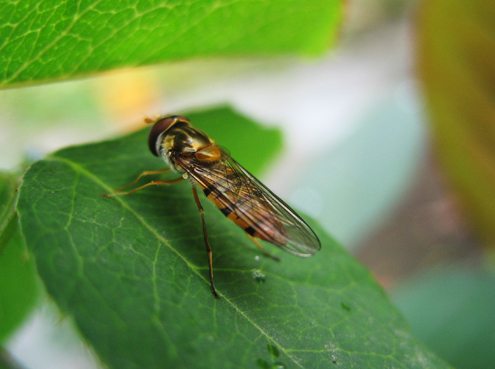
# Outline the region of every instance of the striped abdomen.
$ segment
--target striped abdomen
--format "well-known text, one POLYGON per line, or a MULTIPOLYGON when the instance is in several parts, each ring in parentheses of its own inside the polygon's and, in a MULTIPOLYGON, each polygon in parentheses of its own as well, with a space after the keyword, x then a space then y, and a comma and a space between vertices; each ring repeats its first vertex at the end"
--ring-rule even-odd
POLYGON ((221 184, 204 186, 204 184, 199 183, 206 197, 216 205, 225 216, 239 226, 247 233, 252 236, 279 246, 285 245, 287 241, 283 235, 284 229, 280 221, 270 213, 270 209, 263 203, 263 199, 258 198, 252 193, 237 194, 221 186, 221 184))

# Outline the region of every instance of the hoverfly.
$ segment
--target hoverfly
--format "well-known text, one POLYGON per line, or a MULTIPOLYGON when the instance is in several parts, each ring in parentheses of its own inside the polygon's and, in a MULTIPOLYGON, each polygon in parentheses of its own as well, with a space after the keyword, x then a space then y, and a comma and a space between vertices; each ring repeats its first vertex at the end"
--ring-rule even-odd
MULTIPOLYGON (((177 183, 185 179, 190 181, 194 198, 202 219, 204 240, 209 261, 209 278, 212 292, 215 298, 219 298, 214 285, 212 263, 212 251, 208 240, 203 208, 198 197, 196 185, 200 187, 207 198, 213 202, 226 217, 243 229, 260 250, 275 260, 280 260, 267 252, 256 239, 268 241, 289 253, 301 257, 309 257, 315 254, 321 247, 318 237, 305 221, 293 210, 232 158, 210 138, 203 132, 193 127, 187 118, 175 115, 161 118, 155 121, 149 133, 148 140, 149 149, 155 156, 160 157, 168 164, 168 168, 162 170, 142 172, 133 183, 115 190, 119 191, 134 186, 143 176, 164 173, 172 170, 182 175, 177 179, 153 181, 127 192, 101 195, 110 197, 130 194, 152 185, 160 185, 177 183)), ((153 123, 152 119, 146 122, 153 123)))

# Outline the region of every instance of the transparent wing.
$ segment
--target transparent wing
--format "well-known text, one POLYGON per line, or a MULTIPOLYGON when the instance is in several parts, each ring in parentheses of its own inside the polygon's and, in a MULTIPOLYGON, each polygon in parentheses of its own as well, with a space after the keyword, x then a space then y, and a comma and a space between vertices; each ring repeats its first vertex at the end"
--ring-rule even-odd
POLYGON ((287 252, 300 257, 308 257, 314 255, 321 247, 320 241, 314 232, 301 217, 277 196, 226 153, 222 151, 222 155, 219 160, 207 165, 194 158, 177 158, 178 163, 200 186, 207 195, 227 217, 240 226, 249 234, 274 244, 287 252))

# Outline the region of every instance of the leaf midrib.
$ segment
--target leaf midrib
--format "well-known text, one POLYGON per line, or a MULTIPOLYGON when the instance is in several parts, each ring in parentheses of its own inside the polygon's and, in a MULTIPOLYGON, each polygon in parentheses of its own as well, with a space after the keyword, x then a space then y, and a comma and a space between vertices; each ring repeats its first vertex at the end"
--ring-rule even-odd
MULTIPOLYGON (((177 255, 190 268, 193 273, 208 285, 209 281, 200 273, 196 267, 192 264, 176 249, 152 227, 146 222, 144 218, 140 215, 120 197, 115 197, 115 200, 119 201, 123 207, 131 213, 161 242, 177 255)), ((217 293, 238 313, 257 329, 264 336, 290 359, 297 366, 304 369, 305 367, 300 364, 298 359, 289 354, 289 350, 279 344, 276 339, 272 337, 262 328, 251 319, 233 302, 225 296, 222 292, 217 289, 217 293)), ((67 159, 53 155, 44 158, 45 161, 57 161, 67 164, 80 174, 85 175, 100 186, 104 188, 106 192, 112 192, 113 188, 102 181, 99 178, 79 164, 67 159)), ((155 285, 155 280, 153 280, 153 284, 155 285)))

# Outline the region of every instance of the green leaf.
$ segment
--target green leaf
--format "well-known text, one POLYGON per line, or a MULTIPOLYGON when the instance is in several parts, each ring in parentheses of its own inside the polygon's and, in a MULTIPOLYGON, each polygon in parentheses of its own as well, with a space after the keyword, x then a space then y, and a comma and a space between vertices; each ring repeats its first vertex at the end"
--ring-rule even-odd
POLYGON ((0 346, 0 369, 23 369, 8 352, 0 346))
POLYGON ((495 101, 494 97, 495 33, 495 2, 480 0, 467 1, 434 0, 424 2, 418 21, 418 44, 419 72, 425 91, 439 158, 445 169, 472 224, 489 245, 495 245, 495 101))
POLYGON ((452 265, 447 267, 442 267, 421 275, 403 284, 396 294, 392 296, 394 303, 403 313, 412 327, 413 332, 439 354, 457 368, 464 368, 491 369, 495 360, 495 337, 492 330, 495 325, 495 276, 493 272, 480 267, 476 269, 462 265, 452 265))
MULTIPOLYGON (((114 368, 327 368, 335 366, 369 368, 447 368, 446 364, 421 346, 410 333, 404 320, 366 270, 311 221, 322 242, 322 250, 312 258, 306 259, 291 256, 267 244, 268 249, 284 259, 279 263, 263 256, 241 229, 227 219, 206 199, 202 198, 213 256, 215 280, 221 300, 214 299, 209 288, 207 260, 200 217, 188 182, 164 187, 153 186, 129 196, 104 198, 100 194, 129 183, 143 171, 164 168, 164 163, 147 152, 146 130, 115 140, 61 150, 34 164, 25 175, 20 192, 18 208, 22 229, 30 248, 36 256, 37 267, 47 289, 64 313, 73 317, 82 334, 106 364, 114 368)), ((235 127, 225 126, 231 140, 240 140, 235 127)), ((174 174, 166 174, 162 178, 173 178, 174 174)))
POLYGON ((19 184, 19 176, 11 173, 4 173, 0 172, 0 256, 2 251, 6 246, 14 234, 17 228, 17 219, 15 211, 15 203, 17 196, 17 188, 19 184))
POLYGON ((273 1, 231 0, 197 0, 191 1, 169 0, 145 1, 87 1, 81 2, 48 0, 43 2, 29 0, 20 2, 1 2, 0 7, 0 86, 58 79, 116 68, 129 67, 194 57, 240 55, 267 55, 290 54, 314 55, 323 53, 334 39, 342 10, 342 2, 338 0, 279 0, 273 1))
POLYGON ((0 342, 4 341, 21 323, 35 305, 39 292, 34 262, 28 255, 25 245, 18 231, 18 223, 15 211, 16 190, 18 183, 18 175, 3 173, 0 176, 0 226, 0 266, 0 298, 0 342))

